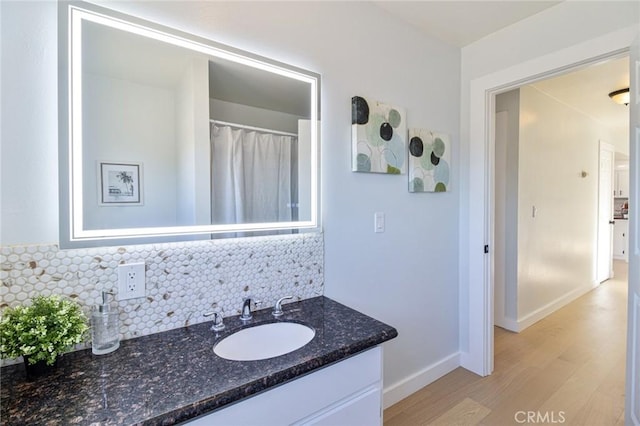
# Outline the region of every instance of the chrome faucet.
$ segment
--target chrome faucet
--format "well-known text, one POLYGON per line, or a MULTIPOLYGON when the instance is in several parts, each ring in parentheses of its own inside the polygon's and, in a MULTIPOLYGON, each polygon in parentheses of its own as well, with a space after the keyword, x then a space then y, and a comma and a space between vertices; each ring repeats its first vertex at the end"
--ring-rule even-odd
POLYGON ((219 331, 224 330, 225 326, 223 322, 223 318, 221 312, 216 310, 217 311, 207 312, 202 315, 206 317, 214 315, 212 316, 214 316, 213 324, 211 328, 211 330, 215 331, 219 331))
POLYGON ((276 317, 282 316, 283 314, 282 306, 281 305, 284 300, 293 299, 293 296, 286 296, 277 300, 276 305, 275 303, 274 309, 272 313, 273 316, 276 317))
POLYGON ((240 320, 243 321, 248 321, 252 319, 251 302, 253 302, 257 306, 261 302, 254 300, 251 296, 247 296, 243 298, 243 302, 241 311, 240 320))

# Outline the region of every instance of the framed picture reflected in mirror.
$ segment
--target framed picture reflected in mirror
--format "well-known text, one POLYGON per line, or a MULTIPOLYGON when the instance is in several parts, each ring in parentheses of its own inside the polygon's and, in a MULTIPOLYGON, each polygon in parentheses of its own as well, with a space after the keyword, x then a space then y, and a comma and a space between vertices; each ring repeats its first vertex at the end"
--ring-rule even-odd
POLYGON ((98 172, 100 185, 100 189, 99 205, 115 206, 116 205, 143 205, 142 190, 142 163, 122 162, 98 162, 98 172))

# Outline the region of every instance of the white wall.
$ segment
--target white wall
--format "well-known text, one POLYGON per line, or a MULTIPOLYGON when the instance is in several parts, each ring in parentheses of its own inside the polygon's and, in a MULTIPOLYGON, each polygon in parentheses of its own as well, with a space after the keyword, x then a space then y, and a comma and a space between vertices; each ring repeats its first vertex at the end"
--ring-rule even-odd
POLYGON ((496 130, 495 270, 494 283, 496 298, 496 324, 514 331, 519 331, 591 289, 595 283, 598 151, 598 140, 612 140, 614 132, 582 113, 559 102, 530 86, 496 96, 496 111, 506 111, 509 115, 506 141, 500 141, 496 130), (587 171, 587 178, 579 177, 582 170, 587 171), (536 206, 536 217, 532 218, 532 208, 536 206))
MULTIPOLYGON (((458 365, 458 204, 460 193, 408 194, 406 177, 351 173, 350 169, 350 97, 360 95, 407 108, 408 127, 423 127, 449 133, 452 141, 452 188, 459 188, 458 177, 460 51, 424 36, 368 2, 294 2, 276 6, 269 2, 108 2, 111 7, 320 73, 322 77, 322 192, 325 239, 325 294, 397 327, 400 336, 385 345, 385 385, 394 388, 394 399, 406 395, 408 384, 415 387, 458 365), (378 235, 373 233, 373 212, 386 213, 386 231, 378 235)), ((2 210, 3 245, 57 240, 56 117, 56 4, 2 3, 2 210), (23 179, 11 179, 17 173, 23 179)))
MULTIPOLYGON (((198 75, 197 59, 194 59, 191 63, 187 64, 177 84, 175 105, 176 115, 175 147, 172 151, 176 164, 176 170, 174 174, 176 178, 176 184, 172 195, 176 201, 176 225, 196 225, 196 191, 195 174, 196 148, 195 131, 198 127, 196 122, 195 105, 196 95, 195 86, 198 79, 207 76, 198 75)), ((209 151, 197 154, 206 157, 209 151)), ((208 110, 208 105, 204 105, 208 110)))
POLYGON ((83 77, 83 97, 94 101, 84 103, 83 115, 86 124, 83 128, 83 140, 87 141, 83 150, 83 173, 84 229, 95 229, 174 225, 176 220, 176 181, 173 177, 176 172, 175 149, 176 139, 175 98, 174 91, 166 88, 148 85, 97 74, 85 73, 83 77), (142 186, 143 204, 127 206, 99 206, 97 163, 102 161, 115 162, 142 162, 142 186))
POLYGON ((182 76, 175 89, 176 103, 176 126, 175 149, 173 153, 177 163, 175 199, 178 199, 176 215, 176 225, 207 225, 211 223, 211 179, 209 127, 208 72, 208 60, 203 57, 193 57, 185 67, 182 76))
POLYGON ((582 113, 559 102, 530 86, 520 88, 520 115, 518 201, 518 323, 523 327, 538 319, 549 311, 567 303, 595 286, 597 236, 599 140, 611 140, 611 131, 582 113), (581 176, 582 171, 588 172, 586 178, 581 176), (535 206, 535 218, 531 212, 535 206))
POLYGON ((53 2, 4 2, 0 3, 0 13, 2 37, 0 37, 1 71, 0 162, 0 238, 3 244, 49 243, 58 241, 57 92, 57 4, 53 2))

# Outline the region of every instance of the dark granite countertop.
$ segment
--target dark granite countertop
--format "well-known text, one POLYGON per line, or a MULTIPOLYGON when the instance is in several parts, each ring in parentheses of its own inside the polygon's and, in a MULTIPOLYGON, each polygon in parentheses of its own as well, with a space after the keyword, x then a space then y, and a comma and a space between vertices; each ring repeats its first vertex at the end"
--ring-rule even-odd
POLYGON ((60 359, 58 368, 47 376, 31 381, 25 379, 24 366, 20 364, 3 367, 1 371, 1 424, 8 425, 170 425, 193 418, 273 387, 382 343, 397 336, 396 329, 325 297, 321 296, 283 305, 285 314, 277 320, 271 315, 271 308, 254 312, 254 319, 244 327, 237 317, 225 318, 226 329, 216 337, 209 322, 133 339, 122 341, 119 349, 109 355, 95 356, 90 349, 66 354, 60 359), (317 333, 309 344, 289 354, 265 360, 240 362, 225 360, 214 354, 213 347, 216 341, 241 328, 276 321, 293 321, 312 326, 317 333))

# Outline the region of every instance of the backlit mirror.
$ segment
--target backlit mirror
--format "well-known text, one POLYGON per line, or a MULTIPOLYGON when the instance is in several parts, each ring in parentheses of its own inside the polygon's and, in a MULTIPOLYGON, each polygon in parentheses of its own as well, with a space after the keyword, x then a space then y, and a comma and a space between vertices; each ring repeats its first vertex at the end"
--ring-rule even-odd
POLYGON ((60 193, 61 247, 76 247, 112 244, 152 242, 262 233, 287 233, 319 229, 319 75, 90 4, 67 3, 60 6, 60 193))

